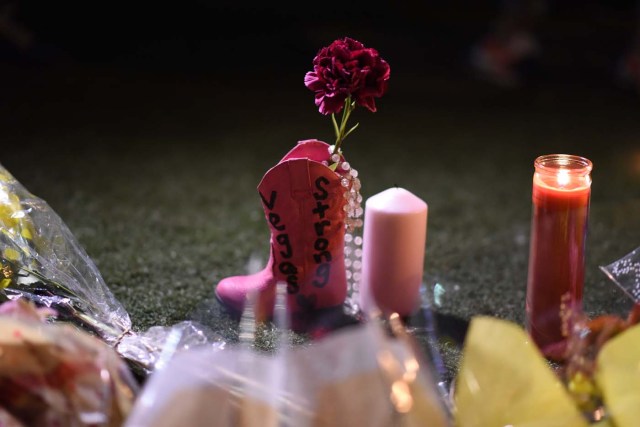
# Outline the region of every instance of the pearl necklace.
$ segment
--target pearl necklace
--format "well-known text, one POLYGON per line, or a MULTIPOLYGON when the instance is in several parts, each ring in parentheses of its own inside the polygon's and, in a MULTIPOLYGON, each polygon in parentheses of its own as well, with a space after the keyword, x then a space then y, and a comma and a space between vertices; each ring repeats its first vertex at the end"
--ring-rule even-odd
MULTIPOLYGON (((341 176, 341 186, 345 189, 343 194, 345 201, 343 208, 346 214, 345 225, 346 231, 344 239, 344 261, 346 270, 347 286, 347 300, 344 305, 351 315, 359 312, 358 300, 359 286, 361 278, 362 260, 362 231, 364 211, 362 207, 361 183, 356 169, 352 168, 348 162, 344 161, 341 154, 333 154, 334 146, 328 147, 331 162, 336 165, 335 171, 341 176)), ((329 162, 322 162, 328 165, 329 162)))

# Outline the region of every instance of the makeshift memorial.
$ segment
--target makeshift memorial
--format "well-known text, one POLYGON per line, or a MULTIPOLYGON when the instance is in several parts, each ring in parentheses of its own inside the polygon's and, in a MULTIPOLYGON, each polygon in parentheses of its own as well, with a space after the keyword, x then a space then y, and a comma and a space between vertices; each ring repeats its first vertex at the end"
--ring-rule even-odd
POLYGON ((52 309, 37 309, 34 304, 22 298, 0 304, 0 398, 0 426, 60 426, 119 426, 123 424, 133 405, 138 388, 128 368, 115 351, 102 341, 70 325, 44 323, 45 317, 56 316, 52 309))
POLYGON ((201 325, 187 320, 171 327, 154 327, 145 332, 133 332, 129 314, 108 288, 96 266, 62 220, 48 205, 45 201, 29 193, 4 167, 0 166, 0 301, 15 300, 24 297, 39 306, 53 308, 57 314, 55 321, 70 322, 99 337, 112 346, 125 358, 139 375, 144 376, 151 370, 169 336, 179 333, 179 341, 174 345, 183 347, 198 343, 210 343, 215 346, 225 345, 217 335, 201 325))
POLYGON ((336 140, 333 146, 319 140, 305 140, 300 142, 263 176, 258 189, 271 235, 269 261, 263 270, 253 275, 226 277, 218 283, 215 291, 218 299, 237 316, 242 312, 248 296, 251 292, 257 292, 256 315, 259 321, 271 317, 274 300, 276 281, 286 281, 294 331, 308 331, 318 318, 335 309, 340 309, 360 278, 362 238, 355 233, 362 226, 361 185, 358 173, 344 158, 341 144, 359 125, 348 128, 348 120, 357 106, 362 106, 372 112, 376 111, 375 99, 386 93, 389 76, 389 66, 376 51, 351 38, 343 38, 320 50, 313 61, 313 70, 305 75, 304 83, 315 95, 315 103, 322 114, 331 114, 336 140), (335 115, 341 112, 339 125, 335 115))
POLYGON ((535 168, 533 179, 533 205, 526 304, 527 328, 533 340, 544 352, 548 352, 551 347, 563 342, 562 320, 560 316, 561 305, 569 306, 578 311, 582 305, 584 277, 585 249, 589 209, 592 163, 588 159, 577 156, 561 154, 539 156, 534 162, 535 168))
POLYGON ((402 188, 393 187, 371 197, 366 200, 363 242, 362 281, 360 288, 360 296, 361 306, 364 311, 379 310, 388 313, 397 313, 403 316, 410 316, 420 307, 420 287, 423 280, 425 247, 427 230, 427 204, 412 193, 402 188))

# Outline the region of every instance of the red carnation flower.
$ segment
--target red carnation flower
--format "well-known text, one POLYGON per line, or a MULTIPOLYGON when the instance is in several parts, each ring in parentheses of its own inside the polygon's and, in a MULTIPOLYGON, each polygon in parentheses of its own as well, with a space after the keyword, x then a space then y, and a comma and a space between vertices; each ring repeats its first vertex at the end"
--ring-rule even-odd
POLYGON ((321 113, 326 115, 330 113, 336 136, 336 141, 331 151, 331 169, 335 170, 338 164, 336 155, 341 154, 341 146, 344 139, 352 133, 359 124, 348 129, 347 124, 351 114, 358 104, 372 112, 376 112, 375 98, 379 98, 386 92, 390 72, 390 68, 386 61, 381 58, 375 49, 367 48, 360 42, 350 38, 345 38, 341 40, 336 40, 327 47, 321 48, 313 61, 314 70, 305 74, 304 82, 306 86, 315 93, 315 103, 321 113), (334 115, 342 111, 342 115, 339 124, 334 115))
POLYGON ((323 115, 339 113, 345 105, 345 100, 350 97, 357 104, 365 107, 372 112, 376 112, 375 98, 379 98, 386 92, 390 72, 390 68, 387 62, 381 58, 376 50, 372 48, 367 48, 360 42, 350 38, 335 41, 330 45, 321 49, 313 60, 314 70, 306 74, 304 81, 306 86, 315 93, 315 103, 323 115))

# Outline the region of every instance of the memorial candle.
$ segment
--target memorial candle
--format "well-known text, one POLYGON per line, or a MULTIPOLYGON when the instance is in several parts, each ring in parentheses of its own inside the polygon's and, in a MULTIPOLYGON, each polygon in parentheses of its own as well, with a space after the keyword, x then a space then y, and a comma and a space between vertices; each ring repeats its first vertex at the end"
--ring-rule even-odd
POLYGON ((552 350, 551 345, 559 343, 563 340, 563 323, 561 315, 561 307, 571 308, 577 310, 581 310, 584 279, 585 247, 589 210, 592 162, 585 158, 571 155, 554 154, 538 157, 534 163, 534 168, 532 199, 533 205, 526 303, 527 328, 533 340, 543 352, 552 350))
POLYGON ((377 308, 386 313, 396 313, 405 316, 414 312, 419 307, 419 292, 423 277, 427 222, 427 203, 405 189, 394 187, 373 196, 366 200, 364 222, 361 294, 361 305, 365 313, 377 308))

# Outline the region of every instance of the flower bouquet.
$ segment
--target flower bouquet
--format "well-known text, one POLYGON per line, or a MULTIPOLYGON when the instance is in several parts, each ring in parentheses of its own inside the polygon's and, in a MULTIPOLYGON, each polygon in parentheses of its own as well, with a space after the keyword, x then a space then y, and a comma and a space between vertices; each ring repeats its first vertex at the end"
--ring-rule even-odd
POLYGON ((186 321, 170 327, 153 327, 144 332, 134 332, 128 313, 108 288, 96 266, 59 216, 41 199, 28 192, 7 170, 0 166, 0 302, 26 299, 41 307, 53 309, 57 315, 51 321, 72 323, 84 331, 96 336, 116 349, 118 353, 126 359, 141 379, 152 370, 170 334, 177 334, 179 338, 178 347, 199 343, 223 344, 219 337, 201 325, 186 321))

